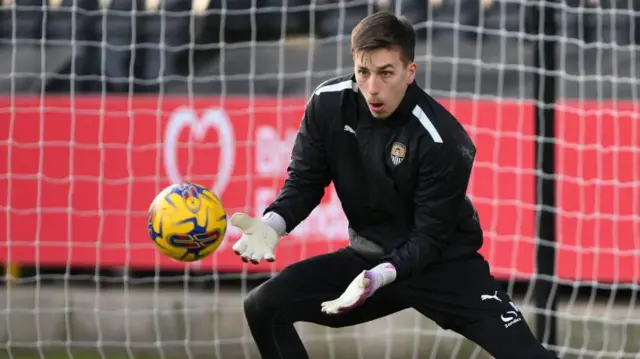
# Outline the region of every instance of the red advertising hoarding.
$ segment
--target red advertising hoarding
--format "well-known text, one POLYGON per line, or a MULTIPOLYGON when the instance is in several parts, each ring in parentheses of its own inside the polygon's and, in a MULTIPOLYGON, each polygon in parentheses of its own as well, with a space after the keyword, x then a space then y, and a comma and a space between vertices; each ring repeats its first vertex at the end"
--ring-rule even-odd
MULTIPOLYGON (((208 186, 220 195, 228 212, 243 211, 256 215, 275 197, 284 178, 292 144, 306 99, 235 98, 135 97, 18 97, 0 99, 0 261, 42 265, 114 266, 180 268, 186 265, 165 257, 155 250, 146 232, 146 210, 154 195, 173 181, 191 180, 208 186)), ((640 134, 640 121, 633 104, 565 103, 559 107, 557 123, 558 255, 558 276, 570 280, 640 281, 640 134)), ((462 121, 476 142, 478 155, 469 193, 477 207, 487 236, 482 252, 492 264, 494 272, 500 279, 531 277, 535 261, 534 136, 533 109, 530 103, 481 100, 442 100, 445 105, 462 121)), ((244 265, 229 249, 239 234, 231 228, 221 249, 207 259, 189 265, 206 270, 240 271, 251 270, 271 271, 313 255, 327 252, 345 245, 347 224, 337 198, 330 188, 318 209, 279 245, 275 264, 244 265)))

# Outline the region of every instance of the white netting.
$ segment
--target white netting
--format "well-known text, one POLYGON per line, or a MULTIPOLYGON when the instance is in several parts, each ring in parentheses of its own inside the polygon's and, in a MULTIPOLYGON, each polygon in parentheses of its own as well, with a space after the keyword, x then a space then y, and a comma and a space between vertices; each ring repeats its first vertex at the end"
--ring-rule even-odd
MULTIPOLYGON (((165 258, 153 249, 145 230, 147 204, 168 183, 188 179, 204 183, 221 195, 229 213, 238 210, 260 213, 278 191, 305 100, 315 86, 328 77, 350 71, 348 32, 364 15, 385 7, 407 15, 418 29, 418 81, 457 115, 477 143, 478 159, 470 189, 487 236, 484 254, 535 327, 532 283, 535 278, 535 139, 532 44, 536 36, 527 32, 532 2, 504 0, 500 2, 465 0, 410 1, 264 0, 190 1, 4 0, 0 13, 0 260, 7 272, 0 301, 0 358, 241 358, 258 357, 244 321, 241 301, 251 287, 286 264, 343 246, 347 227, 337 200, 330 191, 322 205, 282 244, 276 265, 263 265, 251 272, 228 251, 238 234, 232 230, 223 247, 212 257, 188 267, 165 258)), ((640 331, 636 298, 640 275, 640 107, 637 52, 640 41, 640 6, 637 1, 572 2, 553 2, 559 26, 558 47, 559 101, 556 107, 557 274, 551 278, 558 301, 558 351, 563 358, 638 358, 640 331)), ((409 310, 365 325, 339 330, 300 324, 299 329, 313 358, 478 358, 486 356, 478 347, 409 310)))

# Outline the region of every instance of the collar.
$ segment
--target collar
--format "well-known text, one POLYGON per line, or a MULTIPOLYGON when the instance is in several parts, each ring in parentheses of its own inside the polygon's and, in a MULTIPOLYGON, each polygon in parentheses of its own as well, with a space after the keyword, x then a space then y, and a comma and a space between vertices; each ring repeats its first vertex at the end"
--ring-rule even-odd
POLYGON ((418 102, 419 96, 422 92, 415 79, 408 87, 404 96, 400 104, 396 110, 388 119, 394 121, 399 120, 406 120, 411 118, 413 110, 418 102))

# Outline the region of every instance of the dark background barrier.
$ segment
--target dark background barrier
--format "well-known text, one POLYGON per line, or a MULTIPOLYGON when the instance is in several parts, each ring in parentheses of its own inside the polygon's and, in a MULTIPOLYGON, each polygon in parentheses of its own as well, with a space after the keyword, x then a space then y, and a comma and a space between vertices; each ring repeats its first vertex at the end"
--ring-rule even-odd
MULTIPOLYGON (((72 0, 62 0, 59 6, 42 8, 42 0, 17 0, 15 9, 4 6, 0 15, 0 91, 7 93, 105 93, 243 94, 282 96, 306 95, 320 82, 328 77, 351 71, 348 35, 352 27, 367 13, 384 8, 360 1, 337 3, 330 1, 289 0, 284 8, 281 0, 263 0, 252 10, 250 0, 204 3, 209 6, 201 13, 192 11, 194 2, 181 0, 160 1, 160 8, 148 9, 143 1, 113 0, 107 8, 100 7, 97 0, 79 0, 74 11, 72 0), (303 41, 283 40, 304 37, 303 41)), ((499 1, 484 8, 475 0, 445 2, 440 6, 427 7, 428 1, 406 0, 397 7, 412 20, 421 39, 416 53, 420 71, 417 80, 437 96, 497 96, 503 98, 532 98, 533 49, 532 10, 536 2, 499 1)), ((581 7, 573 1, 555 3, 554 9, 560 39, 557 53, 559 73, 558 94, 560 98, 609 98, 632 99, 638 90, 637 71, 640 61, 630 46, 640 42, 637 3, 619 0, 581 7)), ((397 4, 391 1, 385 8, 395 9, 397 4)))

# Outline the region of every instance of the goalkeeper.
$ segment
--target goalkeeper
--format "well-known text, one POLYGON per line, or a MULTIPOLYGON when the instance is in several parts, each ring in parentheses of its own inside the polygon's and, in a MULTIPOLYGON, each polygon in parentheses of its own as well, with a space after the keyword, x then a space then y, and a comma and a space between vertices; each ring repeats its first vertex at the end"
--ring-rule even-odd
POLYGON ((326 188, 332 181, 349 223, 349 246, 335 252, 310 258, 291 265, 250 293, 245 301, 245 316, 262 358, 300 359, 309 357, 293 324, 300 321, 332 327, 352 326, 410 308, 430 318, 443 328, 452 330, 472 340, 497 359, 555 358, 534 337, 519 310, 491 274, 488 264, 478 251, 483 243, 483 233, 475 210, 466 193, 476 148, 457 119, 420 88, 414 80, 416 69, 414 62, 415 34, 410 23, 389 13, 379 12, 364 18, 352 31, 351 44, 356 74, 332 79, 319 86, 309 100, 295 141, 287 178, 276 200, 266 209, 262 218, 252 218, 242 213, 233 214, 230 222, 244 233, 232 249, 246 262, 273 261, 275 248, 281 237, 292 231, 320 202, 326 188))

